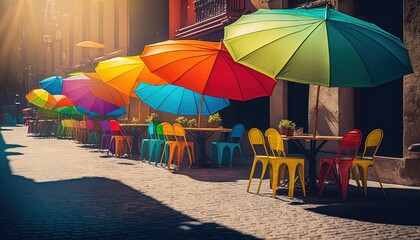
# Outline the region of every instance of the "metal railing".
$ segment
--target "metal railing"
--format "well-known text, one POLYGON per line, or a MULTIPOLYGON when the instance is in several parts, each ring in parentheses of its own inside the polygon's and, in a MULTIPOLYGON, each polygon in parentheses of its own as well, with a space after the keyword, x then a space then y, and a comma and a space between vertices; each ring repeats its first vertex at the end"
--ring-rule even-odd
POLYGON ((195 0, 194 4, 196 16, 196 23, 201 22, 206 20, 226 13, 241 12, 245 11, 245 0, 195 0))

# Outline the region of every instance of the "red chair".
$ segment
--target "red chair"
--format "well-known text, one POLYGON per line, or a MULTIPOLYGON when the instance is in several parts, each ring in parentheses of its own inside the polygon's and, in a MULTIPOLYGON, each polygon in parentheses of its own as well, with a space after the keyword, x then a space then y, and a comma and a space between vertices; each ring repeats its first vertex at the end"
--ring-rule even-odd
POLYGON ((110 120, 109 123, 112 134, 108 152, 109 155, 109 152, 113 153, 116 157, 127 155, 131 156, 132 140, 132 136, 124 135, 124 133, 122 132, 120 124, 118 122, 114 120, 110 120))
POLYGON ((326 179, 331 172, 338 186, 342 192, 342 197, 345 202, 346 198, 349 179, 349 172, 352 165, 353 160, 358 152, 362 138, 362 134, 360 130, 356 129, 351 129, 344 134, 339 146, 338 152, 334 158, 320 158, 320 167, 318 183, 318 188, 320 188, 320 196, 322 195, 324 188, 326 179), (325 165, 327 166, 327 170, 324 174, 324 170, 325 165))

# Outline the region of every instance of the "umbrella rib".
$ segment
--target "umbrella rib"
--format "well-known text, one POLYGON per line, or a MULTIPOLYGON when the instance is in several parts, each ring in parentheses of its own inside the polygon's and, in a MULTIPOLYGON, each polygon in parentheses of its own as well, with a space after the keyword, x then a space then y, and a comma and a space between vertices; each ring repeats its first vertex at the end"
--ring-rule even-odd
POLYGON ((287 65, 298 51, 301 47, 312 34, 316 29, 322 25, 325 21, 320 21, 316 27, 314 27, 314 29, 308 34, 307 35, 304 39, 299 45, 294 52, 291 57, 287 60, 282 69, 280 69, 277 75, 278 76, 283 68, 287 65))
MULTIPOLYGON (((308 23, 308 27, 295 32, 289 33, 291 34, 284 35, 273 40, 262 46, 255 49, 251 52, 241 57, 240 59, 236 60, 236 62, 239 60, 244 58, 245 57, 246 57, 254 52, 255 52, 277 41, 278 40, 289 36, 306 30, 312 26, 312 23, 310 26, 308 23)), ((318 28, 319 26, 323 21, 320 21, 320 22, 317 27, 314 28, 308 36, 310 36, 314 30, 318 28)), ((295 53, 303 43, 304 42, 305 42, 308 37, 305 38, 305 39, 299 46, 296 50, 295 53)), ((266 30, 256 31, 257 32, 262 32, 267 30, 265 29, 266 30)), ((268 29, 271 30, 276 29, 274 28, 272 29, 268 29)), ((245 34, 241 36, 244 36, 248 34, 245 34)), ((287 63, 286 61, 286 63, 285 66, 287 63)), ((232 39, 234 39, 233 37, 232 39)))
MULTIPOLYGON (((359 57, 359 58, 365 67, 366 71, 368 72, 371 79, 373 79, 369 70, 369 69, 365 63, 365 62, 361 56, 359 51, 357 49, 352 43, 351 41, 347 41, 349 40, 333 25, 335 24, 331 24, 331 27, 334 27, 337 31, 337 32, 341 34, 346 41, 351 45, 353 46, 353 48, 356 52, 359 57)), ((353 29, 353 31, 355 31, 361 34, 375 42, 378 45, 376 46, 381 46, 382 48, 388 52, 393 56, 395 55, 387 48, 382 44, 373 38, 366 34, 356 29, 353 29)), ((407 70, 412 72, 412 70, 411 69, 407 69, 407 67, 399 58, 395 57, 404 67, 407 70)))

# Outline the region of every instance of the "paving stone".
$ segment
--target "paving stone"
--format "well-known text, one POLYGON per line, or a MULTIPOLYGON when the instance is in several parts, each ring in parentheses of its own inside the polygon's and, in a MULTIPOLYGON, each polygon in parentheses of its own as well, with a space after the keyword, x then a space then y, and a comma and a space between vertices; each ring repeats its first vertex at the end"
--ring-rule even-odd
MULTIPOLYGON (((352 181, 347 202, 342 202, 334 184, 327 185, 324 196, 310 195, 304 199, 300 189, 296 190, 294 200, 287 197, 287 189, 280 188, 276 199, 272 197, 267 174, 262 184, 260 194, 255 194, 259 178, 257 173, 252 182, 250 193, 246 192, 252 157, 247 156, 247 167, 240 166, 216 168, 189 168, 183 165, 179 171, 169 170, 146 162, 122 158, 107 157, 106 153, 84 148, 71 140, 46 139, 27 136, 25 127, 1 127, 0 136, 0 229, 1 239, 31 238, 30 234, 42 239, 61 239, 65 238, 86 239, 271 239, 420 239, 420 209, 418 205, 420 197, 420 188, 388 184, 384 184, 389 197, 385 200, 376 183, 369 184, 368 197, 360 196, 352 181)), ((262 171, 258 165, 256 172, 262 171)))

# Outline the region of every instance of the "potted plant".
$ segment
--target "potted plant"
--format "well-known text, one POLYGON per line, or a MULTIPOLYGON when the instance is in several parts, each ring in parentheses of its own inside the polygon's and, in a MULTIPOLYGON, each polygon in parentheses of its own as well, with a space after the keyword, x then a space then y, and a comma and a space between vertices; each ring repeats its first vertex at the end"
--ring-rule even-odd
POLYGON ((159 122, 160 120, 157 114, 158 113, 150 113, 152 114, 148 116, 145 120, 147 123, 154 122, 159 122))
POLYGON ((193 119, 188 120, 187 125, 190 127, 197 127, 197 121, 194 117, 193 119))
POLYGON ((222 118, 221 118, 219 113, 218 112, 209 116, 208 121, 210 127, 219 127, 222 121, 222 118))
POLYGON ((294 129, 296 128, 296 124, 292 121, 287 119, 282 119, 284 120, 281 120, 278 126, 280 131, 281 136, 282 135, 293 136, 294 129))
POLYGON ((186 126, 188 122, 188 119, 186 117, 182 116, 178 117, 175 119, 175 122, 181 124, 182 126, 186 126))

